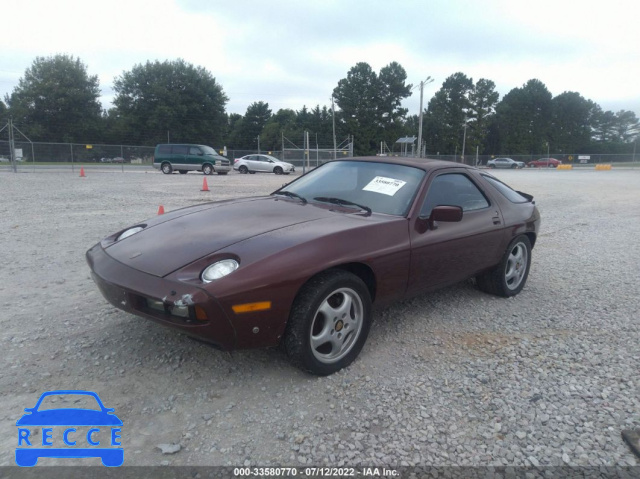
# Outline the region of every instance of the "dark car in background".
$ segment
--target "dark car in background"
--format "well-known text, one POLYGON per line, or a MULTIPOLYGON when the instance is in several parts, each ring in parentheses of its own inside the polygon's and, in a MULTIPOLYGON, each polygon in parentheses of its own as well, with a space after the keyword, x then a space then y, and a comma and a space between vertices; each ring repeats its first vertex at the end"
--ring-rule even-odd
POLYGON ((204 340, 226 350, 281 345, 293 364, 317 375, 328 375, 348 365, 356 358, 365 343, 372 320, 372 306, 381 306, 475 277, 480 290, 506 298, 520 293, 526 282, 541 220, 532 196, 514 190, 486 172, 460 164, 414 158, 369 157, 330 161, 268 195, 207 203, 176 210, 121 229, 93 246, 86 254, 93 278, 102 293, 114 306, 204 340))

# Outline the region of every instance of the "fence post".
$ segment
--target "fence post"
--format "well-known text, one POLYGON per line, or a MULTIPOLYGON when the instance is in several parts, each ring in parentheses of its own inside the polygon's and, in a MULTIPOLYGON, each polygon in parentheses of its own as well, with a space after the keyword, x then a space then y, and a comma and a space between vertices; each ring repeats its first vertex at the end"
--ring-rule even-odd
POLYGON ((74 166, 73 149, 73 145, 71 142, 70 145, 71 158, 72 166, 72 172, 74 172, 74 166))

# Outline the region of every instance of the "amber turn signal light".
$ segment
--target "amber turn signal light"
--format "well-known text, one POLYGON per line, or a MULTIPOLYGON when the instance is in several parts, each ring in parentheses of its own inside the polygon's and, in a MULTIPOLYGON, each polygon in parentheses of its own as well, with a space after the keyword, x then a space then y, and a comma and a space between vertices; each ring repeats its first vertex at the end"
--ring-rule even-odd
POLYGON ((267 310, 271 309, 271 301, 265 301, 261 302, 249 303, 234 305, 232 307, 233 311, 237 314, 250 312, 267 310))

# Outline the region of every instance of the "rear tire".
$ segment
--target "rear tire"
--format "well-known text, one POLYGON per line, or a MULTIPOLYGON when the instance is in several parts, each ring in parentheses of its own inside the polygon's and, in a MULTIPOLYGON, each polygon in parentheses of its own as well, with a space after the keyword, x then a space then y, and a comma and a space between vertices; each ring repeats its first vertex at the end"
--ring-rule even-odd
POLYGON ((173 170, 173 169, 170 163, 162 163, 161 167, 161 171, 165 174, 172 174, 173 170))
POLYGON ((239 167, 238 171, 242 174, 247 174, 248 172, 248 168, 244 165, 243 165, 239 167))
POLYGON ((523 289, 529 274, 531 259, 531 244, 529 239, 525 234, 517 237, 510 243, 499 264, 492 269, 476 277, 476 282, 479 289, 487 293, 505 297, 515 296, 523 289))
POLYGON ((305 284, 297 296, 292 307, 283 340, 283 347, 292 364, 310 373, 322 376, 331 374, 351 364, 360 352, 367 338, 371 323, 371 298, 368 288, 360 278, 353 274, 342 270, 330 270, 318 275, 305 284))

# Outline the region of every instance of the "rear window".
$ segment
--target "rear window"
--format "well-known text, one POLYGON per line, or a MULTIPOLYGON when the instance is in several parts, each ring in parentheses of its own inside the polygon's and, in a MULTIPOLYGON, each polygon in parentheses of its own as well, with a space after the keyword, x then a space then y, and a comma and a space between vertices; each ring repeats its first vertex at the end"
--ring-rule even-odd
POLYGON ((158 148, 158 153, 161 154, 170 154, 171 152, 171 145, 160 145, 158 148))
POLYGON ((490 184, 500 193, 510 201, 514 203, 524 203, 530 200, 511 188, 497 179, 491 176, 482 173, 483 178, 490 184))

